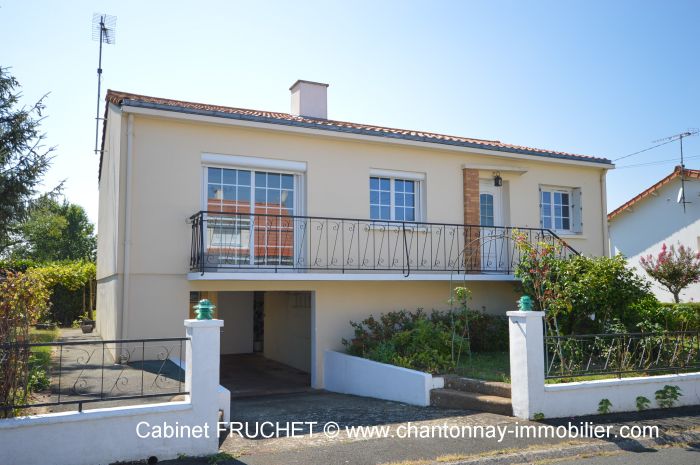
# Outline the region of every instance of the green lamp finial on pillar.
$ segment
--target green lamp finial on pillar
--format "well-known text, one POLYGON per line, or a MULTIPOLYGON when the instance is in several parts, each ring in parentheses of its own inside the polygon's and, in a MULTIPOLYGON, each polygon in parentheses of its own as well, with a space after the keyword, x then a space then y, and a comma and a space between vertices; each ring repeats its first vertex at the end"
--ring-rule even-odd
POLYGON ((521 311, 532 311, 533 307, 533 301, 531 297, 526 295, 524 295, 519 299, 518 304, 518 309, 521 311))
POLYGON ((213 319, 213 310, 217 307, 211 303, 208 299, 201 299, 198 304, 193 307, 196 312, 196 320, 209 320, 213 319))

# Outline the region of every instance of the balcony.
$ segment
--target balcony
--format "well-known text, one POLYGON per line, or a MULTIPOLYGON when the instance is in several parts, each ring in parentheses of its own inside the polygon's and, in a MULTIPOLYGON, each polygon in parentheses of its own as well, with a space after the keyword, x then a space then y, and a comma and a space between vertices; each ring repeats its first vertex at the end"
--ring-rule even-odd
POLYGON ((204 273, 214 272, 263 273, 366 274, 392 274, 407 277, 419 274, 451 275, 511 275, 520 259, 520 253, 514 242, 514 233, 524 234, 531 243, 560 244, 560 253, 563 257, 578 253, 549 229, 390 221, 342 218, 200 211, 191 217, 192 233, 190 271, 204 273))

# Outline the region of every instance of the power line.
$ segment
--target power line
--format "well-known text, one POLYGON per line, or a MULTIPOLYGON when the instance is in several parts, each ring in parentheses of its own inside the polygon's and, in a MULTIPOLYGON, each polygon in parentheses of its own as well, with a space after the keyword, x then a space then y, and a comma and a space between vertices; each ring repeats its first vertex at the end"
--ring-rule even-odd
POLYGON ((620 157, 613 160, 613 162, 615 162, 624 159, 649 151, 653 149, 670 143, 674 141, 675 139, 673 140, 668 140, 658 144, 639 151, 620 157))
MULTIPOLYGON (((677 156, 676 158, 660 160, 649 162, 620 166, 615 168, 616 169, 634 168, 638 167, 654 165, 659 165, 674 162, 678 162, 677 156)), ((684 158, 687 159, 691 159, 700 158, 700 154, 696 156, 690 156, 684 158)))

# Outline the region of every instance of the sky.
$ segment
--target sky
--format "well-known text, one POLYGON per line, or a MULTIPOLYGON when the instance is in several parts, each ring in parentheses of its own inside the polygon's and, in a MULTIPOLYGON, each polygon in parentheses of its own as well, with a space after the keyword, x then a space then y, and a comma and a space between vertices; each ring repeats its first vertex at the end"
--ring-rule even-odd
MULTIPOLYGON (((651 146, 655 140, 700 126, 700 1, 410 1, 131 1, 76 1, 0 0, 0 66, 9 67, 22 86, 23 101, 28 104, 46 94, 45 144, 56 147, 54 162, 43 186, 48 189, 65 180, 64 192, 69 201, 83 205, 94 223, 98 216, 98 158, 94 152, 98 42, 92 40, 92 14, 98 12, 117 16, 116 44, 104 48, 102 99, 107 88, 176 99, 282 112, 290 111, 289 87, 297 78, 329 83, 329 118, 479 138, 616 159, 651 146)), ((607 179, 609 212, 672 171, 679 158, 678 143, 671 143, 616 162, 618 169, 609 172, 607 179)), ((700 168, 700 136, 684 140, 687 168, 700 168)))

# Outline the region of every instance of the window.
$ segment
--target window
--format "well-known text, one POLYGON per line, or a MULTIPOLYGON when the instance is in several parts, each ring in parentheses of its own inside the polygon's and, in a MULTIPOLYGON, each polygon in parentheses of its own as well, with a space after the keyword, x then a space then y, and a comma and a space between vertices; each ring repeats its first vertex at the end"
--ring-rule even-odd
POLYGON ((290 174, 208 167, 207 172, 207 211, 212 212, 245 213, 263 213, 277 215, 294 215, 295 211, 294 196, 294 175, 290 174), (254 202, 250 201, 254 198, 254 202))
POLYGON ((296 213, 295 201, 295 174, 239 169, 205 167, 207 192, 206 207, 208 212, 207 227, 207 244, 210 254, 218 256, 220 261, 235 264, 248 264, 252 262, 257 264, 290 265, 294 252, 294 225, 292 217, 296 213))
POLYGON ((564 188, 540 187, 540 202, 541 224, 543 228, 550 229, 556 231, 572 233, 579 233, 581 229, 580 189, 576 188, 564 188))
POLYGON ((493 194, 482 193, 480 196, 480 226, 494 226, 494 198, 493 194))
POLYGON ((369 184, 370 192, 370 218, 374 220, 416 221, 418 217, 418 199, 419 181, 406 179, 375 176, 371 176, 369 184))

